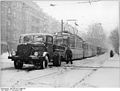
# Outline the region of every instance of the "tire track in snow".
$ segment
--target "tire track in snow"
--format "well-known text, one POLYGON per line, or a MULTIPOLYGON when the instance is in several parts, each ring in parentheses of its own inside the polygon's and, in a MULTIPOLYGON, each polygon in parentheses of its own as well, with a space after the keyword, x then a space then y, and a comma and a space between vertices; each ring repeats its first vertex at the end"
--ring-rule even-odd
POLYGON ((70 71, 67 69, 61 68, 59 69, 58 67, 58 70, 54 72, 48 73, 50 74, 46 74, 39 76, 38 77, 39 74, 36 75, 38 76, 25 80, 18 81, 11 86, 14 87, 20 84, 22 84, 28 82, 28 84, 31 80, 32 81, 43 78, 47 77, 58 74, 63 74, 67 71, 70 71))
MULTIPOLYGON (((79 85, 79 84, 82 83, 83 81, 85 81, 86 78, 90 77, 94 73, 99 69, 104 67, 102 65, 104 64, 105 61, 106 61, 106 59, 105 60, 103 60, 100 62, 100 65, 98 67, 92 67, 92 66, 85 66, 86 68, 94 68, 94 69, 92 69, 93 70, 83 77, 82 79, 77 82, 75 84, 72 85, 72 88, 74 88, 79 85)), ((84 66, 83 67, 84 67, 84 66)))
POLYGON ((106 60, 105 60, 100 64, 101 65, 97 67, 87 66, 85 67, 90 68, 95 68, 93 69, 92 70, 92 71, 86 75, 80 80, 73 85, 72 88, 74 88, 81 83, 87 78, 89 77, 99 69, 104 67, 102 66, 106 60))
POLYGON ((90 73, 86 75, 80 80, 74 84, 73 83, 72 88, 74 88, 82 82, 87 78, 92 75, 92 74, 98 70, 98 67, 97 69, 93 69, 90 73))

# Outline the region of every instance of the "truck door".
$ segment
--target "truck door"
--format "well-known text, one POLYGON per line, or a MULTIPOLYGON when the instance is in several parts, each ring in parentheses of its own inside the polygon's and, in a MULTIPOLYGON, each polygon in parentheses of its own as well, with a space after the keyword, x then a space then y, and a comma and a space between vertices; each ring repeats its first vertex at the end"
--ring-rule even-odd
POLYGON ((50 56, 51 58, 53 54, 53 37, 51 36, 46 36, 46 42, 47 50, 50 56))

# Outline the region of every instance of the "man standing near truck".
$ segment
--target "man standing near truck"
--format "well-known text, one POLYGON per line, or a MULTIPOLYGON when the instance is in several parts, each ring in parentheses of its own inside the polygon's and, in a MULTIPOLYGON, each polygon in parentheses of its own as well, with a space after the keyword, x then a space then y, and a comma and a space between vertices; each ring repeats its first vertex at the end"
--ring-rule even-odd
POLYGON ((69 47, 67 47, 66 54, 66 63, 68 64, 70 61, 72 65, 73 64, 72 59, 72 52, 69 47))

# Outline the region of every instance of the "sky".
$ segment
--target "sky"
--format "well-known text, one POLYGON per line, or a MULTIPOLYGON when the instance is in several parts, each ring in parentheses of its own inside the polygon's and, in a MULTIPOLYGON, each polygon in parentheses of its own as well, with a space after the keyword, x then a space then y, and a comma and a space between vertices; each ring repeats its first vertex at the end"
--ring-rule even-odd
POLYGON ((88 25, 90 25, 94 23, 102 23, 103 28, 105 31, 106 35, 109 35, 112 30, 116 27, 118 26, 119 22, 119 5, 118 1, 106 1, 92 2, 91 4, 89 3, 80 3, 80 1, 36 1, 36 2, 43 11, 57 20, 59 20, 59 22, 62 18, 63 20, 63 21, 73 25, 75 21, 68 21, 66 20, 75 19, 77 23, 79 26, 76 27, 79 29, 79 32, 86 32, 88 29, 88 25), (49 5, 52 4, 53 4, 53 6, 49 5))

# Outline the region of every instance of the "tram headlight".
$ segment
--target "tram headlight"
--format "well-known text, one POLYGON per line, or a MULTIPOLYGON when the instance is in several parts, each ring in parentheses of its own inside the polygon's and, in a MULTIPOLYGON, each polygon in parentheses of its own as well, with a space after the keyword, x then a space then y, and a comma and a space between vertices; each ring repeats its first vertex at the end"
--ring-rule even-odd
POLYGON ((38 56, 38 52, 34 52, 34 56, 38 56))

